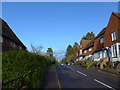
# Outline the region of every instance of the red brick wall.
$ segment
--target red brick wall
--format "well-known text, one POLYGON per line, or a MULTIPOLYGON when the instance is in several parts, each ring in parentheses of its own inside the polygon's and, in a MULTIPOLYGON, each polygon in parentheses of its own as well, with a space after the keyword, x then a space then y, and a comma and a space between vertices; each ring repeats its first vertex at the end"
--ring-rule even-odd
POLYGON ((119 42, 120 42, 120 30, 118 30, 118 25, 120 28, 120 18, 113 13, 112 14, 109 21, 106 31, 105 36, 104 34, 104 39, 105 43, 104 41, 104 47, 109 47, 113 44, 119 42), (111 33, 115 31, 119 32, 118 33, 118 40, 116 41, 112 41, 111 33))

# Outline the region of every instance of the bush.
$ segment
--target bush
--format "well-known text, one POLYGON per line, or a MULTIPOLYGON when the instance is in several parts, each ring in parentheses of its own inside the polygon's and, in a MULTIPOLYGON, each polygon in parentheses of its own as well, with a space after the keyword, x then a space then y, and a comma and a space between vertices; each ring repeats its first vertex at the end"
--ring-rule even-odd
POLYGON ((117 62, 114 62, 115 68, 120 62, 120 61, 115 61, 117 62))
POLYGON ((10 83, 10 84, 3 85, 3 88, 18 88, 22 86, 23 85, 27 85, 32 88, 38 88, 40 85, 43 79, 44 74, 47 68, 50 64, 50 60, 49 60, 43 56, 40 56, 32 53, 21 51, 7 51, 9 52, 5 52, 3 53, 2 62, 2 71, 3 69, 2 73, 3 83, 4 84, 13 80, 17 79, 14 83, 10 83), (21 79, 18 79, 19 78, 21 79))
POLYGON ((84 61, 76 61, 75 64, 76 65, 82 66, 83 62, 84 61))
POLYGON ((93 61, 92 65, 90 66, 93 67, 97 68, 97 63, 100 61, 93 61))

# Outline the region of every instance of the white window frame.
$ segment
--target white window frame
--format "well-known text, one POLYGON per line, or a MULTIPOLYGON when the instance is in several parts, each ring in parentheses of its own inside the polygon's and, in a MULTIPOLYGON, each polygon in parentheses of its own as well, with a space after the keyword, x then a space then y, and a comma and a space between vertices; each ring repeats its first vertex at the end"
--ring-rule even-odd
POLYGON ((96 52, 98 53, 94 53, 94 59, 99 59, 100 57, 100 52, 96 52))
POLYGON ((118 35, 117 32, 113 32, 112 34, 111 32, 112 40, 113 41, 114 41, 118 39, 118 35))
POLYGON ((120 45, 118 45, 119 53, 119 58, 120 56, 120 45))
POLYGON ((92 51, 92 47, 88 49, 90 50, 88 51, 92 51))
POLYGON ((111 46, 113 47, 111 48, 112 50, 111 49, 112 53, 112 57, 117 57, 117 45, 116 44, 111 46))
POLYGON ((82 54, 82 49, 80 49, 80 54, 82 54))
POLYGON ((84 53, 87 53, 87 50, 85 50, 84 53))

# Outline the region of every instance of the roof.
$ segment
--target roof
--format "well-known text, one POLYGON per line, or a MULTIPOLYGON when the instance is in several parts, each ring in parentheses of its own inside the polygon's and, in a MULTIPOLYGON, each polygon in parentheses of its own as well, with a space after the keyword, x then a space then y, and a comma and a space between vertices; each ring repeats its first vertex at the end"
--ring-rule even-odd
POLYGON ((80 45, 84 46, 83 47, 83 48, 92 40, 81 40, 80 45))
POLYGON ((93 46, 94 46, 94 40, 90 41, 85 47, 84 50, 85 50, 93 46))
POLYGON ((104 27, 106 28, 102 28, 104 29, 96 36, 94 40, 100 37, 105 34, 106 30, 107 27, 104 27))
POLYGON ((26 49, 26 47, 19 39, 11 29, 6 22, 0 18, 0 20, 2 20, 2 35, 7 38, 13 41, 17 44, 20 45, 26 49))
POLYGON ((120 13, 114 12, 111 13, 115 15, 119 17, 120 17, 120 13))

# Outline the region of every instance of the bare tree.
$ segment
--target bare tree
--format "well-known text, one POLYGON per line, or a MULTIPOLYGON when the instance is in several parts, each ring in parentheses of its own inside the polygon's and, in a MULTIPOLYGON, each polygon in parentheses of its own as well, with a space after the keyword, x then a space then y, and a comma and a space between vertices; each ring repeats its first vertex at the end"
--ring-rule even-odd
POLYGON ((37 46, 33 46, 33 44, 31 44, 32 51, 31 52, 36 54, 41 55, 41 51, 43 48, 43 46, 41 45, 37 46))

